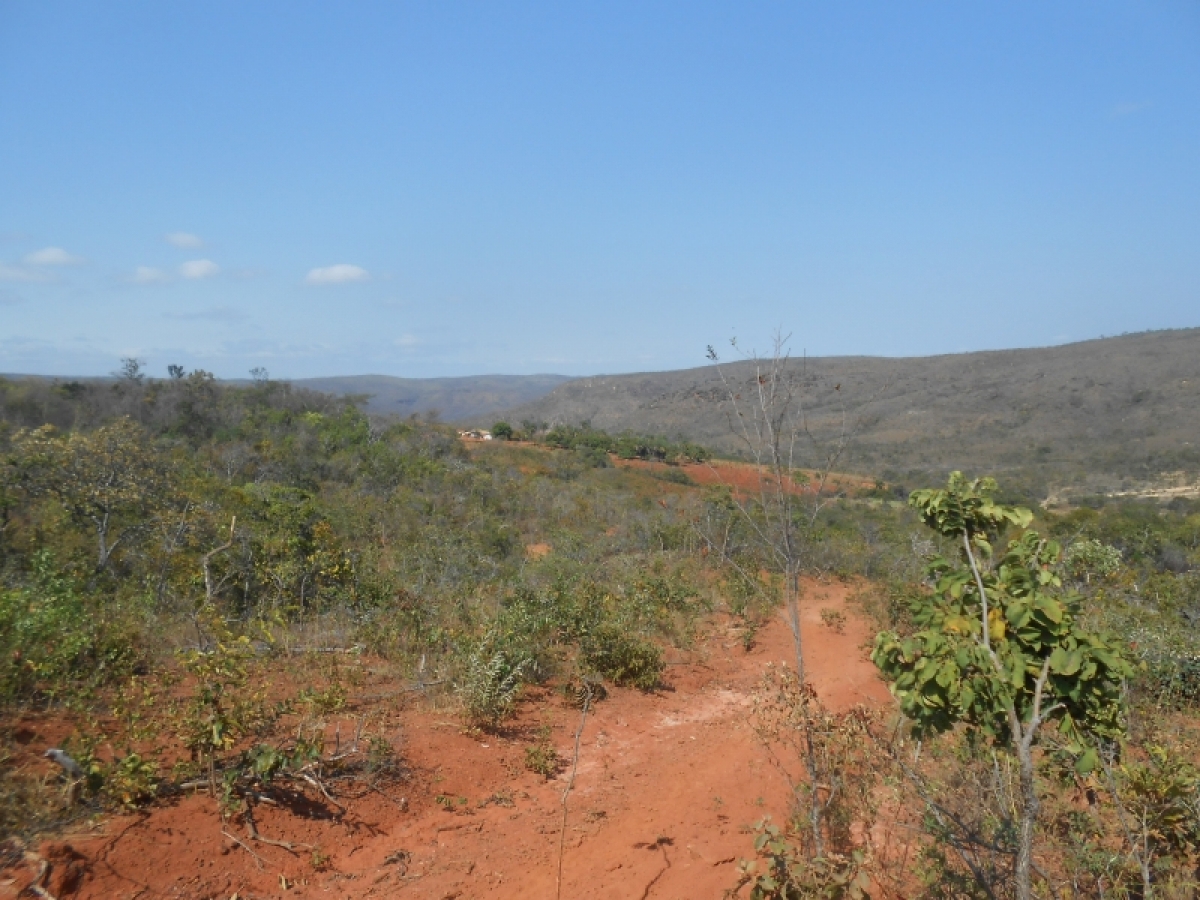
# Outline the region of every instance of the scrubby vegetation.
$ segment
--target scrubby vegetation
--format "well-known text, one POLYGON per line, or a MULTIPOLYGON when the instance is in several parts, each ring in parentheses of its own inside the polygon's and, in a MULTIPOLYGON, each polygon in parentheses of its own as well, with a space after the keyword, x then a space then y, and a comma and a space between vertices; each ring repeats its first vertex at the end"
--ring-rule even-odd
MULTIPOLYGON (((371 419, 353 399, 293 390, 260 374, 245 387, 219 385, 202 371, 151 381, 132 363, 117 380, 85 383, 0 382, 0 713, 9 721, 47 709, 71 726, 64 747, 84 773, 68 796, 11 763, 22 749, 7 736, 0 750, 0 828, 24 836, 58 827, 84 809, 140 807, 183 789, 211 792, 214 811, 258 840, 255 805, 288 790, 336 810, 348 783, 384 790, 404 776, 404 764, 380 723, 358 713, 358 733, 332 746, 326 725, 377 677, 450 705, 473 736, 503 733, 535 684, 562 688, 535 695, 602 698, 602 685, 657 691, 670 681, 667 657, 695 646, 711 612, 729 613, 745 648, 785 598, 785 576, 848 580, 881 634, 874 653, 908 717, 862 709, 833 714, 790 669, 771 670, 755 702, 755 734, 793 777, 795 810, 788 822, 761 822, 740 878, 754 897, 1011 896, 1028 872, 1028 896, 1191 896, 1200 859, 1200 772, 1194 752, 1196 703, 1200 702, 1200 502, 1109 502, 1058 513, 1015 510, 1022 493, 961 479, 934 493, 912 483, 912 504, 887 485, 772 509, 729 486, 701 487, 660 467, 606 467, 610 453, 661 462, 704 459, 700 448, 579 428, 545 431, 541 446, 504 441, 465 445, 435 421, 371 419), (803 553, 782 566, 762 527, 782 509, 803 553)), ((563 762, 545 730, 525 744, 522 766, 552 778, 563 762)), ((844 612, 814 611, 832 634, 848 626, 844 612)))
MULTIPOLYGON (((331 765, 319 750, 321 721, 342 704, 362 652, 386 661, 394 674, 458 698, 467 724, 482 729, 500 728, 527 683, 580 674, 651 691, 664 673, 662 642, 685 643, 712 596, 698 577, 698 556, 681 512, 688 498, 663 494, 647 476, 599 470, 570 453, 500 445, 473 456, 445 426, 418 420, 374 421, 349 400, 291 389, 260 374, 245 388, 219 385, 203 371, 149 381, 132 360, 117 380, 90 383, 0 382, 5 419, 0 427, 0 699, 8 716, 26 709, 60 709, 77 723, 67 749, 89 772, 86 795, 96 802, 135 804, 197 778, 254 824, 248 798, 274 778, 319 782, 312 766, 331 765), (96 758, 100 745, 129 746, 131 752, 96 758), (175 747, 189 758, 166 771, 175 747), (526 553, 531 544, 553 549, 545 557, 526 553), (123 698, 140 695, 140 714, 123 698)), ((15 814, 13 829, 45 827, 47 817, 15 814)), ((381 736, 367 731, 357 743, 363 748, 381 736)))
POLYGON ((796 818, 784 828, 760 822, 755 859, 743 865, 743 880, 758 897, 861 896, 866 882, 900 896, 978 896, 1185 897, 1198 890, 1200 784, 1197 780, 1195 695, 1188 687, 1195 655, 1192 622, 1200 605, 1194 574, 1200 546, 1200 504, 1178 500, 1167 506, 1120 503, 1061 514, 1038 514, 997 503, 995 485, 953 477, 945 489, 915 492, 912 502, 932 530, 928 539, 910 532, 911 560, 924 562, 922 575, 883 576, 859 597, 882 627, 873 654, 906 715, 882 728, 856 712, 832 717, 801 686, 768 682, 760 695, 755 718, 770 747, 792 740, 790 759, 816 766, 818 778, 797 778, 796 818), (861 830, 882 829, 888 840, 838 837, 833 823, 848 812, 861 830), (855 791, 874 791, 868 803, 840 785, 847 772, 855 772, 855 791), (813 804, 807 784, 827 785, 813 804), (848 730, 858 736, 852 743, 837 743, 848 730), (905 833, 922 834, 915 845, 905 833))
POLYGON ((585 423, 579 426, 557 425, 540 436, 540 440, 549 446, 577 451, 595 458, 595 453, 612 453, 622 459, 639 459, 665 462, 672 464, 687 462, 703 462, 712 455, 706 448, 682 439, 675 441, 627 432, 614 435, 585 423))

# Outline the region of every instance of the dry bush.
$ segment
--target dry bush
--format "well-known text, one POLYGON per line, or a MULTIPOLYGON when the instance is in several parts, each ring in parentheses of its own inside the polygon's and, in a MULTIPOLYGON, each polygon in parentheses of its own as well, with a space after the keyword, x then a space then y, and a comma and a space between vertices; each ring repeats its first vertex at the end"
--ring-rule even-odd
POLYGON ((860 705, 844 713, 833 713, 822 705, 810 683, 802 682, 790 668, 770 664, 754 696, 751 723, 772 762, 790 784, 794 798, 793 814, 783 829, 765 820, 757 824, 756 859, 742 861, 740 881, 734 891, 749 884, 751 897, 766 900, 791 900, 804 896, 863 897, 873 856, 873 832, 878 811, 877 789, 886 759, 877 750, 871 732, 878 723, 878 713, 860 705))

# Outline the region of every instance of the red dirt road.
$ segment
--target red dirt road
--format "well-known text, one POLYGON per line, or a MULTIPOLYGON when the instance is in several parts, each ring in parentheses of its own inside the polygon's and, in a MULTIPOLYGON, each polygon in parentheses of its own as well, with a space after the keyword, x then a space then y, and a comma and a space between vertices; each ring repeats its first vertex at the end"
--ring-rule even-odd
MULTIPOLYGON (((40 849, 52 864, 49 886, 61 898, 190 898, 343 897, 482 898, 530 900, 555 897, 562 796, 570 771, 549 782, 523 769, 524 751, 541 725, 549 725, 559 754, 569 759, 580 714, 556 697, 532 692, 509 736, 474 738, 463 733, 453 715, 414 707, 395 713, 389 736, 401 734, 400 751, 413 773, 408 783, 352 801, 341 820, 314 806, 310 817, 260 806, 259 828, 265 836, 317 845, 320 854, 249 843, 262 862, 224 836, 212 799, 199 795, 141 815, 110 819, 97 832, 66 837, 40 849)), ((590 713, 581 739, 578 772, 570 798, 562 876, 562 897, 576 899, 718 898, 736 882, 736 862, 753 850, 745 828, 768 813, 780 822, 787 812, 789 790, 756 741, 746 718, 751 694, 768 662, 791 662, 791 636, 781 616, 759 631, 757 646, 747 654, 733 631, 716 626, 692 654, 677 658, 667 670, 668 689, 649 695, 617 688, 590 713)), ((821 607, 843 608, 847 587, 810 583, 807 588, 804 634, 809 672, 825 705, 842 710, 857 703, 888 704, 890 699, 861 647, 870 630, 850 609, 844 635, 820 624, 821 607)), ((0 889, 0 897, 13 897, 32 874, 24 873, 0 889)), ((230 824, 227 832, 245 840, 244 827, 230 824)))

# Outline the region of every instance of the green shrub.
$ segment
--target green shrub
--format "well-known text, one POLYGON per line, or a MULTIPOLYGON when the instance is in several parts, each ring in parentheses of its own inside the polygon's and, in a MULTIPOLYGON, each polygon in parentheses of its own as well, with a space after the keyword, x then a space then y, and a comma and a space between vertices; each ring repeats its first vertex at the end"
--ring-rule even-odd
POLYGON ((1088 583, 1094 579, 1101 580, 1110 577, 1119 571, 1122 563, 1122 556, 1120 550, 1095 539, 1084 539, 1075 542, 1063 553, 1062 566, 1073 580, 1088 583))
POLYGON ((530 771, 549 779, 555 776, 562 766, 562 761, 550 740, 550 729, 544 725, 539 731, 537 742, 525 748, 525 768, 530 771))
POLYGON ((35 554, 32 584, 26 588, 0 593, 0 698, 7 702, 31 700, 39 696, 58 697, 75 688, 98 685, 129 673, 139 662, 140 654, 131 634, 80 596, 72 582, 58 573, 53 557, 48 551, 35 554))
POLYGON ((599 448, 585 446, 581 446, 575 451, 583 465, 588 468, 606 468, 611 467, 607 452, 599 448))
POLYGON ((688 486, 693 486, 697 483, 683 470, 675 467, 668 467, 667 469, 655 470, 651 472, 652 477, 670 483, 688 486))
POLYGON ((661 650, 657 645, 630 633, 618 623, 603 623, 582 637, 580 645, 580 661, 583 668, 621 685, 629 685, 648 692, 658 686, 665 667, 661 650))
POLYGON ((492 730, 510 716, 523 683, 522 676, 527 664, 525 660, 514 660, 502 650, 493 650, 493 641, 489 635, 478 644, 468 659, 466 671, 458 687, 458 693, 463 705, 466 718, 473 727, 492 730))

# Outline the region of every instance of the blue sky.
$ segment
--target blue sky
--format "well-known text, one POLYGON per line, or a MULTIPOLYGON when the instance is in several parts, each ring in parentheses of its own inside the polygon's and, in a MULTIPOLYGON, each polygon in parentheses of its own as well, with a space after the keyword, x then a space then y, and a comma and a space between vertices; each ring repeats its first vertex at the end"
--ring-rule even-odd
POLYGON ((911 355, 1054 343, 1128 331, 1200 325, 1200 5, 1192 2, 918 3, 105 3, 0 2, 0 371, 103 375, 132 354, 161 376, 170 362, 238 378, 260 365, 279 378, 374 372, 416 377, 496 372, 585 374, 701 366, 706 344, 764 345, 779 326, 807 353, 911 355))

